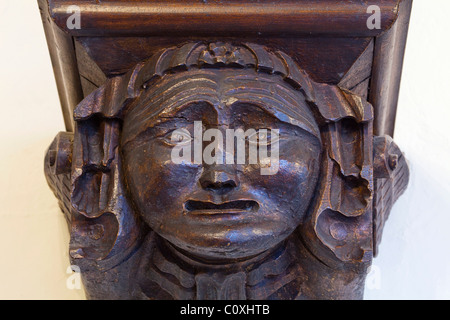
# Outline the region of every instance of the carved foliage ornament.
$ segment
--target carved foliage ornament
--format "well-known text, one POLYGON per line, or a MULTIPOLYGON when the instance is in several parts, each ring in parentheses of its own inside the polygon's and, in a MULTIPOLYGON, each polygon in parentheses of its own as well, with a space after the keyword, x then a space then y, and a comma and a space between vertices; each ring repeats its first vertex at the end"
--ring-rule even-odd
POLYGON ((50 185, 59 199, 68 221, 71 233, 70 252, 72 263, 80 267, 88 298, 99 299, 361 299, 367 271, 391 206, 407 185, 408 170, 402 154, 389 137, 373 137, 373 108, 369 103, 351 92, 334 85, 316 83, 287 55, 280 51, 273 52, 262 46, 248 43, 242 44, 193 42, 164 50, 136 66, 125 75, 112 78, 82 101, 74 112, 76 127, 75 134, 61 133, 51 145, 46 158, 46 174, 50 185), (280 169, 275 175, 261 176, 257 165, 175 164, 170 161, 171 146, 166 136, 176 128, 192 129, 193 121, 201 121, 205 127, 277 128, 286 138, 280 142, 280 169), (236 209, 242 214, 234 215, 222 214, 236 209), (199 215, 206 211, 220 214, 199 215))

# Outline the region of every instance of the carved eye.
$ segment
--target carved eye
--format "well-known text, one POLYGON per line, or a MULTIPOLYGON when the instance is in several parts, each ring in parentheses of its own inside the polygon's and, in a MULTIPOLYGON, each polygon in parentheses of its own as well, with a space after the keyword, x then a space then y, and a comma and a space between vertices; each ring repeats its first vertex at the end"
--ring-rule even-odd
POLYGON ((261 146, 268 146, 275 142, 279 141, 280 137, 279 136, 279 130, 263 129, 258 129, 256 132, 246 138, 250 144, 255 144, 261 146))
POLYGON ((165 143, 166 143, 172 146, 176 146, 187 145, 192 142, 193 139, 189 131, 185 129, 178 129, 173 131, 172 131, 165 135, 163 139, 165 143))

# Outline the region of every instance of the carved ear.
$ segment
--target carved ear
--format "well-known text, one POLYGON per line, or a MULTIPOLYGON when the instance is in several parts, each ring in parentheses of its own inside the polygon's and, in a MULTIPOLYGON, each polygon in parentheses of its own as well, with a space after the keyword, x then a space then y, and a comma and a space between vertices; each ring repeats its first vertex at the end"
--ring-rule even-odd
POLYGON ((80 123, 77 127, 74 145, 74 155, 72 173, 72 193, 71 202, 76 211, 88 218, 97 218, 103 214, 107 208, 115 181, 112 178, 112 164, 115 159, 115 154, 118 147, 119 131, 119 122, 116 120, 105 120, 101 121, 95 118, 80 123))
POLYGON ((317 107, 324 123, 322 130, 322 138, 326 149, 323 157, 322 180, 316 202, 308 221, 301 231, 309 235, 303 238, 310 250, 323 261, 330 265, 337 266, 341 263, 361 264, 370 262, 372 258, 372 216, 371 207, 373 195, 373 149, 372 122, 373 114, 371 105, 349 92, 343 91, 334 86, 324 85, 317 85, 316 96, 317 107), (309 239, 319 239, 314 242, 309 239))
POLYGON ((370 262, 372 258, 372 217, 371 212, 372 192, 369 182, 362 178, 347 177, 342 174, 338 164, 327 155, 323 161, 323 181, 315 208, 308 225, 305 226, 309 235, 308 239, 318 239, 319 241, 307 240, 311 251, 329 266, 338 266, 342 263, 360 264, 370 262))
POLYGON ((347 217, 357 217, 362 215, 367 211, 372 199, 371 172, 370 150, 363 149, 367 143, 370 143, 371 137, 364 134, 366 124, 359 124, 355 121, 347 118, 330 124, 324 138, 327 142, 328 148, 328 157, 332 160, 333 168, 330 195, 330 203, 333 210, 338 212, 347 217))
POLYGON ((139 235, 139 224, 134 213, 128 204, 122 182, 120 158, 118 145, 120 137, 120 121, 111 119, 100 119, 95 117, 84 121, 80 121, 76 128, 72 166, 72 184, 71 201, 74 212, 73 217, 71 240, 71 254, 73 258, 86 258, 100 260, 106 260, 129 250, 137 240, 139 235))

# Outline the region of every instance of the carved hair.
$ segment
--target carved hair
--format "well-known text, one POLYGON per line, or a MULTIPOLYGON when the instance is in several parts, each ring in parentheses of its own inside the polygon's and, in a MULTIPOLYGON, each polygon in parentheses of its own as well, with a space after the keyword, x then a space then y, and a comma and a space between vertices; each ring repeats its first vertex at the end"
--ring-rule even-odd
MULTIPOLYGON (((228 68, 251 69, 258 73, 279 76, 302 96, 318 122, 323 148, 321 178, 314 202, 310 208, 307 219, 299 228, 297 232, 309 250, 327 264, 347 262, 352 263, 369 263, 372 256, 372 227, 371 206, 373 185, 372 162, 372 130, 373 110, 370 104, 352 93, 333 85, 315 83, 289 56, 280 51, 273 52, 257 44, 240 44, 192 42, 182 46, 163 50, 148 60, 138 64, 125 75, 112 78, 82 101, 73 113, 77 125, 74 141, 71 197, 73 216, 71 249, 76 253, 79 248, 83 248, 83 255, 72 257, 93 259, 106 262, 123 258, 139 241, 144 226, 128 204, 126 192, 120 174, 119 144, 122 122, 129 108, 147 88, 167 74, 185 72, 196 69, 213 68, 217 69, 228 68), (88 241, 87 230, 93 225, 101 225, 105 230, 105 237, 88 241)), ((110 266, 117 262, 107 262, 110 266)))

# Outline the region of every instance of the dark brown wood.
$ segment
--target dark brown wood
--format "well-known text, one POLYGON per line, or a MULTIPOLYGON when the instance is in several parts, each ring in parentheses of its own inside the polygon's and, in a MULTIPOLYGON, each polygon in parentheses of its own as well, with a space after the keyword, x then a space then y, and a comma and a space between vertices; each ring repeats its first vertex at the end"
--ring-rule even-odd
POLYGON ((338 85, 341 88, 349 90, 367 100, 367 97, 369 93, 369 85, 371 77, 372 71, 372 67, 374 44, 374 39, 365 50, 354 63, 350 69, 340 81, 338 85))
POLYGON ((46 38, 49 45, 49 51, 52 63, 54 74, 56 79, 58 92, 62 109, 65 126, 67 131, 74 132, 74 123, 72 114, 75 107, 83 98, 82 90, 78 72, 75 53, 73 45, 73 38, 55 26, 55 24, 50 18, 50 14, 48 8, 48 4, 46 0, 38 0, 38 3, 43 23, 46 38))
POLYGON ((398 11, 397 0, 358 1, 346 0, 342 1, 326 0, 317 1, 311 0, 272 0, 250 1, 228 0, 202 1, 198 0, 178 1, 143 1, 129 0, 113 1, 77 0, 68 2, 64 0, 49 0, 52 17, 61 29, 67 29, 66 21, 71 14, 68 8, 72 5, 79 6, 83 20, 82 29, 68 30, 73 36, 162 36, 178 36, 182 35, 203 36, 250 36, 293 35, 297 36, 316 35, 350 36, 354 37, 377 36, 390 27, 397 17, 398 11), (381 8, 381 29, 367 29, 367 8, 373 3, 381 8))
POLYGON ((397 199, 401 196, 408 186, 409 180, 409 171, 405 156, 394 142, 390 136, 377 136, 374 140, 374 175, 375 181, 374 212, 374 256, 378 255, 378 248, 381 241, 383 229, 391 210, 397 199))
POLYGON ((107 78, 106 76, 100 68, 92 59, 89 55, 84 47, 77 41, 75 41, 75 52, 77 59, 77 63, 81 84, 83 89, 83 93, 86 98, 89 94, 93 91, 98 88, 106 82, 107 78))
MULTIPOLYGON (((386 62, 393 57, 396 65, 401 62, 411 1, 294 1, 170 1, 163 4, 155 1, 74 1, 81 8, 82 28, 71 30, 66 27, 68 1, 50 0, 48 11, 53 20, 75 44, 62 50, 74 53, 77 73, 84 97, 73 112, 74 132, 59 134, 48 150, 45 162, 45 174, 67 218, 71 234, 70 251, 72 263, 80 267, 87 294, 90 299, 362 299, 366 274, 381 239, 382 230, 394 203, 407 186, 409 173, 405 157, 389 136, 377 136, 377 130, 392 132, 401 67, 393 67, 386 62), (199 142, 196 132, 224 132, 237 128, 259 132, 269 130, 271 156, 276 154, 278 158, 251 163, 249 153, 242 163, 219 162, 220 149, 214 148, 214 161, 203 158, 213 143, 199 142), (381 29, 367 29, 367 6, 374 3, 381 8, 381 29), (187 150, 182 162, 174 160, 180 149, 187 150)), ((250 153, 253 135, 249 133, 242 142, 250 153)), ((49 37, 49 48, 58 45, 49 37)), ((64 86, 63 79, 57 78, 58 86, 64 86)))
MULTIPOLYGON (((307 71, 315 81, 335 84, 339 83, 355 62, 368 47, 372 51, 371 43, 374 39, 369 37, 359 38, 328 37, 322 38, 310 37, 288 38, 261 38, 250 38, 242 37, 238 38, 216 38, 216 40, 228 42, 240 41, 257 43, 275 49, 282 50, 287 53, 297 61, 302 63, 307 71), (345 50, 345 55, 341 53, 345 50)), ((174 38, 168 37, 149 37, 145 38, 139 37, 119 37, 115 38, 107 37, 81 37, 76 39, 89 51, 92 58, 107 76, 113 76, 125 73, 137 63, 148 58, 159 50, 194 40, 199 41, 205 40, 197 37, 178 37, 174 38), (108 55, 103 54, 108 47, 108 55)))
MULTIPOLYGON (((371 42, 376 41, 376 54, 373 60, 373 78, 367 79, 355 90, 363 93, 370 88, 369 100, 374 106, 376 115, 375 132, 381 135, 385 134, 392 135, 405 45, 412 0, 379 0, 375 2, 335 1, 264 1, 244 3, 240 1, 209 1, 167 2, 163 5, 157 1, 107 1, 81 0, 69 2, 61 0, 39 0, 45 14, 44 20, 56 24, 72 37, 73 41, 82 43, 94 63, 98 65, 106 77, 124 73, 135 64, 149 57, 159 50, 188 41, 201 40, 243 41, 257 43, 282 50, 292 56, 310 75, 314 81, 338 84, 371 42), (79 6, 82 18, 82 29, 67 29, 67 19, 72 13, 66 11, 70 5, 79 6), (381 29, 367 29, 367 20, 372 13, 367 13, 368 5, 379 5, 381 12, 381 29), (226 8, 234 7, 235 15, 227 14, 226 8), (249 6, 244 14, 238 13, 244 6, 249 6), (188 18, 189 12, 194 16, 188 18)), ((80 75, 80 80, 75 79, 72 72, 64 71, 57 78, 58 89, 63 97, 67 95, 74 101, 80 102, 79 94, 83 85, 89 93, 93 88, 91 77, 86 74, 80 75), (79 87, 71 93, 66 85, 74 82, 73 88, 79 87)), ((74 50, 70 46, 58 45, 49 38, 49 51, 60 52, 65 56, 74 56, 74 50)), ((73 111, 73 103, 62 103, 64 115, 73 111)), ((68 67, 73 64, 53 55, 56 63, 68 67)))
POLYGON ((375 55, 373 65, 373 74, 371 84, 372 89, 370 93, 369 100, 374 106, 376 115, 375 129, 375 134, 380 135, 389 135, 393 137, 394 133, 397 105, 400 87, 400 83, 409 24, 410 17, 412 6, 412 0, 402 0, 399 5, 400 13, 399 17, 392 28, 376 39, 375 50, 375 55))

